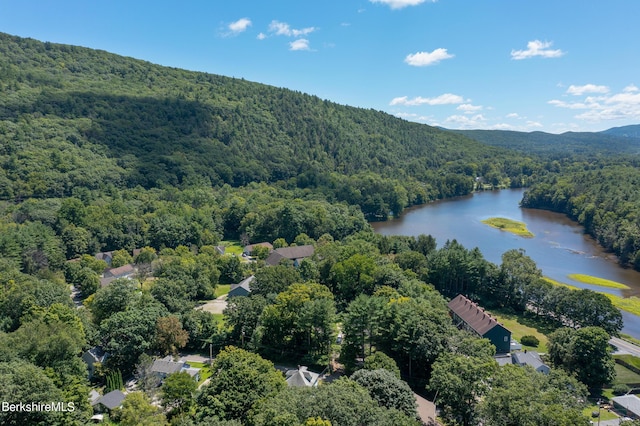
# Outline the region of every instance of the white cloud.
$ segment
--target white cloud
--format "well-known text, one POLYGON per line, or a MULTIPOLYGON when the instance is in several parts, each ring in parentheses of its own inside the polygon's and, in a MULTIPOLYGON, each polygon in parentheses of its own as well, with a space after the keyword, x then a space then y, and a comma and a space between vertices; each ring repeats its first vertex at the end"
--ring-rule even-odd
POLYGON ((506 118, 510 118, 519 119, 520 117, 520 115, 516 113, 510 113, 506 115, 506 118))
POLYGON ((408 106, 431 105, 431 106, 438 105, 457 104, 461 104, 465 102, 464 98, 458 95, 448 93, 432 98, 424 98, 419 96, 412 99, 409 99, 407 96, 394 98, 390 103, 390 105, 404 105, 408 106))
POLYGON ((450 123, 459 128, 466 129, 473 129, 485 126, 486 121, 485 117, 481 114, 476 115, 471 117, 464 115, 456 115, 450 116, 445 119, 445 123, 450 123))
POLYGON ((511 55, 512 59, 517 60, 527 59, 532 57, 539 56, 546 58, 554 58, 562 56, 566 53, 558 49, 554 50, 549 49, 553 43, 551 42, 543 42, 538 40, 528 41, 526 50, 512 50, 511 55))
POLYGON ((266 34, 265 34, 261 32, 260 32, 257 37, 258 40, 263 40, 267 38, 266 34))
POLYGON ((233 22, 228 25, 228 28, 232 33, 237 34, 246 31, 252 24, 251 20, 247 18, 242 18, 237 21, 233 22))
POLYGON ((309 40, 305 39, 299 39, 289 43, 290 49, 290 50, 294 51, 311 50, 309 44, 309 40))
POLYGON ((474 105, 470 104, 462 104, 457 107, 457 110, 463 111, 466 114, 471 114, 475 112, 479 111, 483 109, 483 106, 474 105))
POLYGON ((289 24, 281 22, 275 20, 270 23, 269 28, 269 32, 273 33, 276 35, 282 35, 290 37, 298 37, 310 34, 318 29, 314 27, 309 27, 301 29, 295 29, 291 28, 289 24))
POLYGON ((601 85, 587 84, 582 86, 570 85, 566 93, 571 95, 580 96, 584 95, 586 93, 598 93, 603 94, 609 92, 609 87, 601 85))
POLYGON ((548 103, 557 107, 569 109, 586 110, 574 118, 592 122, 621 119, 640 120, 640 91, 633 85, 629 85, 620 92, 614 94, 604 93, 600 96, 588 96, 578 101, 573 102, 569 102, 558 100, 551 100, 548 103))
POLYGON ((446 49, 442 48, 438 48, 431 52, 418 52, 414 54, 410 54, 406 56, 405 61, 408 64, 414 66, 427 66, 436 64, 443 60, 455 57, 453 55, 448 53, 446 49))
MULTIPOLYGON (((428 0, 369 0, 372 3, 379 3, 387 5, 392 9, 401 9, 410 6, 415 6, 419 5, 423 3, 428 0)), ((434 2, 437 0, 429 0, 430 2, 434 2)))

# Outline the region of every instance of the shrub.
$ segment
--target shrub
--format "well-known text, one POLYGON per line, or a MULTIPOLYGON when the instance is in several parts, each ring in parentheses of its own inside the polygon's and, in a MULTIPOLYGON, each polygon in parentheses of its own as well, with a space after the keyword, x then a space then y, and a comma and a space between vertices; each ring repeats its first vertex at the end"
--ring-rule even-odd
POLYGON ((524 335, 526 336, 522 336, 521 341, 522 344, 527 346, 536 347, 540 344, 539 339, 532 335, 524 335))
POLYGON ((620 383, 619 384, 615 384, 612 389, 613 393, 616 395, 621 395, 626 394, 628 393, 630 389, 626 384, 620 383))

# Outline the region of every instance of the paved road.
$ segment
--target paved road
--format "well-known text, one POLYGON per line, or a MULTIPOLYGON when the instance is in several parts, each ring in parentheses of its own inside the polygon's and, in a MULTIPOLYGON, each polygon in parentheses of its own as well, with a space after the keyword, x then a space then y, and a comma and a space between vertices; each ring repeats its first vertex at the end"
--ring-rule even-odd
POLYGON ((626 354, 630 354, 635 356, 640 357, 640 346, 635 345, 618 338, 613 337, 609 343, 616 347, 618 349, 616 353, 626 354))

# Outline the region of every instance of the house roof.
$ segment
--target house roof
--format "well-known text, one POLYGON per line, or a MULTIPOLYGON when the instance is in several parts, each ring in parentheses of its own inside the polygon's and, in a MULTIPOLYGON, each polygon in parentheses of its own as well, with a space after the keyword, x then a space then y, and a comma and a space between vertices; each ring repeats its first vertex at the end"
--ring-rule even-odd
POLYGON ((98 346, 96 346, 86 351, 87 356, 91 357, 95 362, 103 362, 108 355, 108 353, 104 351, 102 347, 98 346))
POLYGON ((260 242, 262 243, 257 243, 248 245, 244 247, 244 252, 249 254, 257 247, 265 247, 269 249, 269 250, 273 250, 273 247, 271 243, 267 242, 260 242))
POLYGON ((245 279, 239 283, 233 284, 230 287, 230 293, 239 288, 241 288, 247 291, 247 292, 251 292, 250 284, 254 281, 255 277, 256 276, 252 275, 251 276, 245 279))
POLYGON ((504 327, 498 323, 498 321, 482 308, 467 298, 462 295, 459 295, 450 301, 448 305, 449 309, 465 322, 470 327, 479 334, 483 336, 495 327, 498 326, 504 327))
POLYGON ((279 248, 273 251, 265 261, 268 265, 273 266, 278 265, 283 259, 296 260, 305 258, 310 257, 314 254, 315 250, 314 245, 304 245, 302 246, 296 246, 279 248))
POLYGON ((515 364, 524 365, 528 365, 532 367, 537 370, 541 367, 546 367, 546 364, 543 363, 538 353, 534 351, 528 351, 524 352, 520 351, 521 352, 516 352, 512 353, 512 358, 515 364))
POLYGON ((612 398, 612 401, 626 409, 635 415, 635 416, 640 417, 640 398, 639 398, 632 394, 620 396, 612 398))
POLYGON ((306 366, 302 366, 297 369, 289 370, 285 374, 287 378, 286 381, 288 386, 305 387, 309 387, 316 386, 318 382, 319 374, 309 371, 306 366))
POLYGON ((106 260, 107 258, 110 259, 113 257, 113 252, 111 251, 107 251, 109 252, 100 252, 95 254, 95 258, 99 260, 106 260))
POLYGON ((295 246, 279 248, 275 250, 278 253, 284 257, 292 260, 310 257, 314 254, 315 249, 313 245, 303 245, 301 246, 295 246))
POLYGON ((120 406, 125 398, 125 396, 123 392, 119 390, 114 390, 98 398, 92 405, 101 404, 110 410, 120 406))
POLYGON ((165 359, 156 359, 153 364, 151 368, 152 372, 168 374, 179 372, 184 366, 184 362, 176 362, 169 360, 165 359))
POLYGON ((135 267, 131 264, 127 264, 116 268, 110 268, 106 270, 105 269, 105 274, 109 274, 115 277, 121 277, 135 272, 135 267))

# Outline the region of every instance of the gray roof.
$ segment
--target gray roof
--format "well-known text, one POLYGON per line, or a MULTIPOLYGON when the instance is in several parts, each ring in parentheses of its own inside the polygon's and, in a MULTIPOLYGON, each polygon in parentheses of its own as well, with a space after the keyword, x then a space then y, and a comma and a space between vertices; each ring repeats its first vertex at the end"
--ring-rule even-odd
POLYGON ((470 327, 481 336, 483 336, 495 327, 498 326, 504 328, 498 321, 482 308, 467 298, 462 295, 459 295, 450 301, 448 305, 449 309, 465 322, 470 327))
POLYGON ((286 381, 288 386, 303 387, 310 387, 317 386, 319 377, 320 374, 309 371, 306 366, 302 366, 298 368, 300 369, 288 370, 285 374, 287 378, 286 381))
POLYGON ((84 357, 85 359, 88 357, 92 358, 94 362, 104 362, 104 361, 108 355, 108 353, 104 351, 102 347, 100 346, 96 346, 85 352, 86 356, 84 357))
POLYGON ((243 252, 250 254, 256 247, 265 247, 270 250, 273 250, 273 247, 271 243, 267 242, 260 242, 262 243, 257 243, 248 245, 244 247, 243 252))
POLYGON ((275 250, 278 253, 284 257, 292 260, 310 257, 314 254, 315 249, 313 245, 303 245, 301 246, 295 246, 279 248, 275 250))
POLYGON ((119 277, 124 277, 132 274, 136 271, 135 270, 134 266, 131 264, 127 264, 116 268, 109 268, 104 271, 104 275, 106 276, 119 277))
POLYGON ((532 367, 537 371, 540 367, 544 367, 549 368, 542 361, 538 353, 534 351, 528 351, 524 352, 512 352, 513 363, 520 365, 528 365, 532 367))
POLYGON ((265 261, 269 265, 273 266, 278 264, 284 259, 297 260, 310 257, 314 254, 315 250, 314 245, 304 245, 300 246, 295 246, 279 248, 273 251, 265 261))
POLYGON ((110 410, 119 407, 122 403, 125 398, 125 396, 123 392, 119 390, 114 390, 99 398, 92 404, 94 405, 101 404, 110 410))
POLYGON ((171 374, 178 372, 183 368, 184 364, 183 362, 175 362, 170 360, 164 359, 159 359, 155 360, 152 366, 151 371, 157 373, 171 374))
POLYGON ((630 412, 634 414, 635 416, 640 417, 640 399, 634 395, 631 394, 615 397, 612 400, 614 403, 619 405, 626 409, 630 412))
POLYGON ((501 366, 513 364, 511 355, 506 354, 508 355, 495 355, 494 358, 500 367, 501 366))
POLYGON ((236 284, 232 284, 230 287, 230 293, 239 288, 241 288, 245 290, 249 293, 251 292, 250 284, 254 281, 255 277, 256 276, 252 275, 251 276, 236 284))

